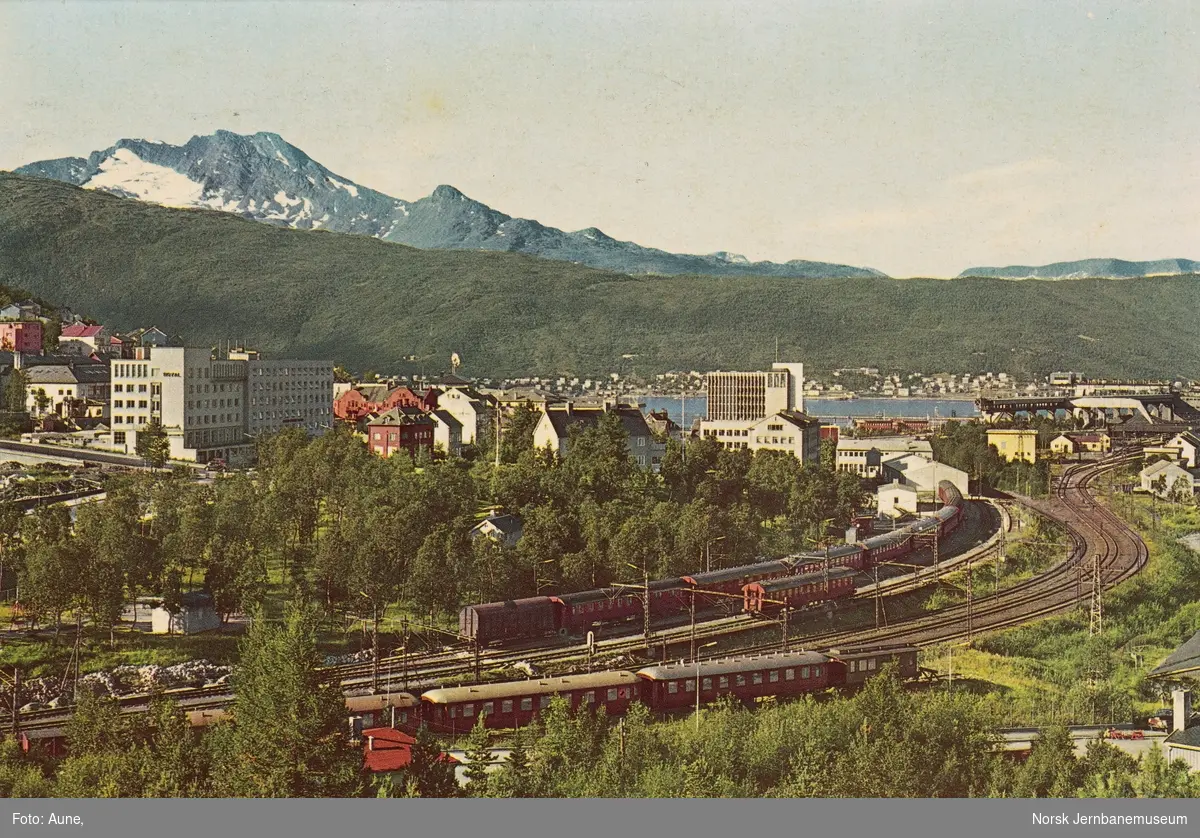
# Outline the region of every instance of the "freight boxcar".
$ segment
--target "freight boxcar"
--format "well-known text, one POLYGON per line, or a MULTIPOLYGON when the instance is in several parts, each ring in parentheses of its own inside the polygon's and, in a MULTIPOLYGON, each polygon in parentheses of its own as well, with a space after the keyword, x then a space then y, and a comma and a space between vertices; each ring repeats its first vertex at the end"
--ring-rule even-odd
POLYGON ((532 597, 508 601, 467 606, 460 611, 459 631, 462 636, 483 643, 505 639, 538 637, 556 631, 558 626, 558 605, 551 597, 532 597))

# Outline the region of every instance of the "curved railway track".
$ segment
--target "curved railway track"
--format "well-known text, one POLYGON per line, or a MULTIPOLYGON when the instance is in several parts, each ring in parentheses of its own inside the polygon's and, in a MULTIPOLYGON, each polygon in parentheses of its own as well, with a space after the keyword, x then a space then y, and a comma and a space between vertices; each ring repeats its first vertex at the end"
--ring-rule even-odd
MULTIPOLYGON (((903 644, 924 646, 967 639, 981 633, 1010 627, 1071 610, 1092 595, 1093 564, 1098 562, 1102 591, 1126 580, 1142 569, 1148 558, 1146 544, 1119 517, 1096 501, 1089 487, 1103 474, 1138 459, 1137 451, 1090 463, 1070 466, 1061 476, 1050 500, 1021 499, 1022 505, 1063 525, 1071 544, 1068 556, 1042 574, 972 602, 969 623, 967 605, 961 604, 877 629, 854 629, 797 636, 788 646, 802 648, 903 644)), ((432 685, 473 672, 490 670, 520 662, 540 663, 580 661, 588 656, 587 646, 531 646, 527 648, 484 650, 449 648, 420 656, 383 658, 378 662, 379 687, 394 691, 432 685)), ((771 623, 740 615, 697 624, 694 631, 687 625, 658 630, 650 644, 678 645, 768 627, 771 623)), ((233 697, 226 688, 179 689, 166 693, 188 710, 228 705, 233 697)), ((368 662, 329 667, 349 693, 368 687, 375 681, 374 665, 368 662)), ((598 658, 646 650, 648 643, 640 634, 597 641, 592 652, 598 658)), ((26 730, 62 726, 69 711, 54 709, 21 714, 21 727, 26 730)), ((147 696, 130 696, 120 700, 126 712, 137 712, 146 706, 147 696)), ((780 642, 770 642, 739 649, 738 654, 780 649, 780 642)), ((728 656, 728 651, 706 657, 728 656)))

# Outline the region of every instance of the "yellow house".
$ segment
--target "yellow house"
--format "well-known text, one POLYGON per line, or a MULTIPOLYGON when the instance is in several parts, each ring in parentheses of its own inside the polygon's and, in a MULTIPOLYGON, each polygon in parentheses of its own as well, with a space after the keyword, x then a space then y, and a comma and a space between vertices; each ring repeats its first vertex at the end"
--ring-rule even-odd
POLYGON ((995 446, 1000 456, 1007 461, 1021 460, 1033 464, 1037 458, 1037 432, 1033 430, 1011 429, 987 430, 987 441, 989 445, 995 446))
POLYGON ((1056 455, 1065 455, 1077 453, 1078 448, 1075 441, 1069 435, 1062 434, 1052 440, 1050 444, 1050 451, 1056 455))
POLYGON ((1111 449, 1111 440, 1107 433, 1091 433, 1089 434, 1062 434, 1052 440, 1049 447, 1051 452, 1056 455, 1068 455, 1082 452, 1101 453, 1108 453, 1111 449))
POLYGON ((1111 439, 1107 433, 1080 434, 1074 438, 1079 450, 1090 452, 1107 453, 1111 450, 1111 439))

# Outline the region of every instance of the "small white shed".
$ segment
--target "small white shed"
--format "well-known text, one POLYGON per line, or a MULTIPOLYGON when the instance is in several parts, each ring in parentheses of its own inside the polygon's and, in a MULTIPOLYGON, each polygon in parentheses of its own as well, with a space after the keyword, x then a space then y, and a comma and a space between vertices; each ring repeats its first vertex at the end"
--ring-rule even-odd
POLYGON ((214 609, 211 596, 203 592, 191 592, 182 594, 178 613, 173 614, 160 604, 151 611, 151 632, 157 634, 194 634, 219 628, 221 624, 220 618, 214 609))

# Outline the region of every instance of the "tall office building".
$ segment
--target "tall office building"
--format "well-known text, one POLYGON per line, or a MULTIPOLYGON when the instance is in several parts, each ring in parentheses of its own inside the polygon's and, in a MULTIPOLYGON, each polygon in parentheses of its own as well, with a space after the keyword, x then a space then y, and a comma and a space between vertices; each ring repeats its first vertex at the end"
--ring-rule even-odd
POLYGON ((713 372, 706 375, 707 393, 707 420, 721 422, 734 421, 738 422, 753 421, 785 411, 803 412, 803 363, 774 363, 770 372, 713 372))
POLYGON ((333 364, 327 361, 264 361, 252 350, 217 353, 208 348, 149 346, 137 348, 133 359, 114 359, 111 364, 112 449, 131 454, 136 451, 138 432, 153 419, 158 419, 168 436, 171 459, 203 462, 220 459, 231 465, 244 465, 254 460, 256 435, 296 426, 314 435, 331 424, 333 364))

